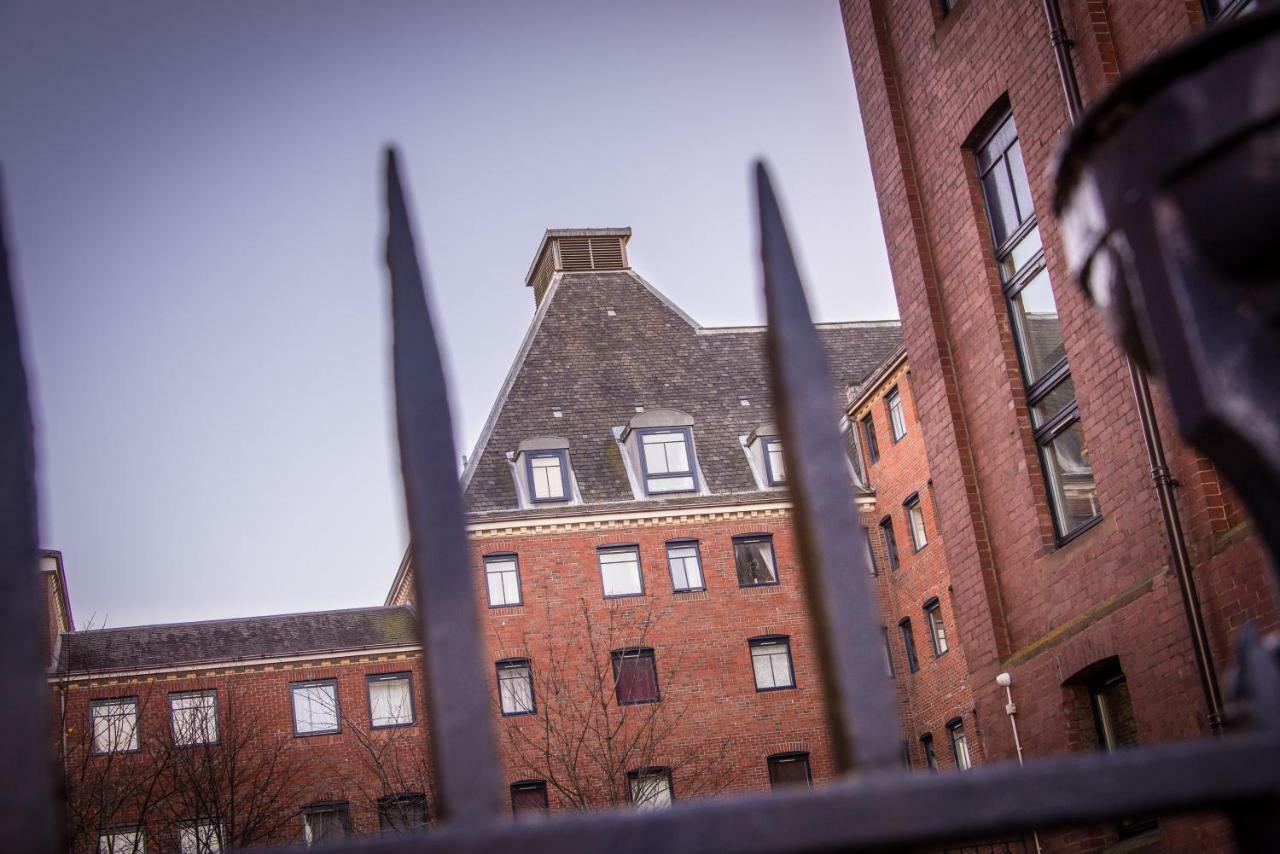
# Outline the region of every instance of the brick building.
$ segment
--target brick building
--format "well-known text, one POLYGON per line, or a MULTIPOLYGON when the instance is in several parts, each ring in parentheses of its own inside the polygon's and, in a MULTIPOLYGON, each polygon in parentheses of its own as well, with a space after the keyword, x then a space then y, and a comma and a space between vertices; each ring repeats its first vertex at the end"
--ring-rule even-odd
MULTIPOLYGON (((964 647, 983 750, 992 758, 1011 759, 1016 751, 996 674, 1010 673, 1024 750, 1035 756, 1197 736, 1210 730, 1209 700, 1197 661, 1175 574, 1178 535, 1166 533, 1127 364, 1066 270, 1051 209, 1051 162, 1070 121, 1045 9, 1039 0, 998 3, 981 0, 843 0, 841 5, 907 348, 932 487, 920 493, 934 499, 952 584, 954 623, 964 647)), ((1167 401, 1153 382, 1154 407, 1176 488, 1177 516, 1195 577, 1213 666, 1226 673, 1232 632, 1249 620, 1265 631, 1276 627, 1277 611, 1258 539, 1237 497, 1204 457, 1176 439, 1167 401)), ((1203 29, 1209 18, 1245 13, 1252 4, 1179 0, 1062 0, 1060 5, 1082 100, 1089 104, 1120 75, 1160 50, 1203 29)), ((1205 820, 1135 821, 1042 837, 1048 850, 1095 851, 1114 845, 1180 850, 1224 845, 1220 828, 1205 820)))

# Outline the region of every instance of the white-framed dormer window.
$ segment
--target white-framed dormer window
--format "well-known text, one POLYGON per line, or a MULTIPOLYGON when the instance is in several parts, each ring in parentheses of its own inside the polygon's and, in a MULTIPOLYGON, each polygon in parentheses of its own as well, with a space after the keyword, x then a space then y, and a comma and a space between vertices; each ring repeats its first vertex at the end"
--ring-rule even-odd
POLYGON ((580 499, 571 463, 568 441, 560 437, 539 437, 521 441, 516 451, 507 454, 516 488, 519 502, 522 507, 531 507, 544 504, 569 503, 579 503, 580 499))
POLYGON ((740 442, 746 455, 759 488, 766 489, 785 488, 787 476, 782 441, 774 424, 769 423, 760 425, 748 435, 740 437, 740 442))
POLYGON ((765 465, 766 479, 770 486, 779 486, 784 484, 786 480, 786 472, 781 439, 775 437, 765 437, 761 440, 765 465))

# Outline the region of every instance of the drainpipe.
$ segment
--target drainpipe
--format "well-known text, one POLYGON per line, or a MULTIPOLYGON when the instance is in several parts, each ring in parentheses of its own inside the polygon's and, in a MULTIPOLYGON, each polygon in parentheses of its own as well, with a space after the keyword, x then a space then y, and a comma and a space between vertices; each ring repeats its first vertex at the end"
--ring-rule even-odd
MULTIPOLYGON (((1158 498, 1174 569, 1181 595, 1211 732, 1221 735, 1223 723, 1223 702, 1193 575, 1193 571, 1177 507, 1174 481, 1170 474, 1155 414, 1148 381, 1144 373, 1126 356, 1125 361, 1130 377, 1152 478, 1158 498)), ((1059 0, 1043 0, 1048 29, 1071 124, 1077 124, 1083 112, 1083 104, 1070 50, 1072 44, 1066 33, 1059 0)))
MULTIPOLYGON (((1011 673, 1003 672, 996 676, 997 685, 1005 688, 1007 701, 1005 710, 1010 722, 1018 761, 1020 767, 1024 765, 1023 753, 1016 722, 1016 706, 1013 700, 1011 690, 1011 673)), ((1033 841, 1037 854, 1041 854, 1042 850, 1041 844, 1036 831, 1032 831, 1033 841)))

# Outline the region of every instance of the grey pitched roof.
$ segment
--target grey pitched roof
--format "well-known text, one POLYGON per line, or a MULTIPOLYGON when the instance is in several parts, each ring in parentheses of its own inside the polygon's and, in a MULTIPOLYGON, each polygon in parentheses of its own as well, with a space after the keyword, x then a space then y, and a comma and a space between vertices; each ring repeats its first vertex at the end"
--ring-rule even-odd
POLYGON ((104 672, 174 666, 411 645, 417 644, 416 619, 411 606, 399 605, 221 620, 117 628, 66 633, 61 636, 58 670, 65 673, 104 672))
MULTIPOLYGON (((698 325, 632 271, 563 272, 548 293, 463 477, 470 519, 505 517, 520 508, 506 457, 522 440, 539 436, 562 436, 570 441, 570 460, 586 505, 635 502, 612 430, 631 421, 637 405, 650 409, 675 408, 694 416, 694 445, 709 488, 716 495, 736 502, 753 492, 756 498, 777 497, 777 492, 760 493, 738 439, 775 418, 768 395, 764 327, 705 328, 698 325), (561 407, 562 418, 552 416, 552 407, 561 407), (741 406, 740 395, 751 402, 741 406)), ((843 390, 864 380, 902 341, 897 320, 819 325, 836 382, 832 398, 840 404, 843 390)), ((706 503, 705 497, 687 496, 648 500, 652 504, 706 503)), ((566 511, 562 508, 521 512, 532 515, 566 511)))

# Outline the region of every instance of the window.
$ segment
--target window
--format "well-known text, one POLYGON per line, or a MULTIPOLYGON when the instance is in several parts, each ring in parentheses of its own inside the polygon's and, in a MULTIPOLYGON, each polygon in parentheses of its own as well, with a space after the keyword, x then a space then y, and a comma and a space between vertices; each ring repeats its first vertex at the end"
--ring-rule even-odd
POLYGON ((218 739, 218 728, 216 694, 213 690, 169 694, 172 737, 175 745, 184 746, 216 743, 218 739))
POLYGON ((144 833, 140 827, 107 831, 100 834, 98 842, 98 854, 145 854, 146 849, 144 833))
POLYGON ((1034 435, 1041 459, 1057 538, 1062 541, 1099 517, 1096 489, 1079 415, 1056 305, 1047 271, 1029 185, 1012 114, 1006 115, 976 151, 981 186, 987 209, 991 233, 1027 395, 1034 435))
POLYGON ((774 437, 765 437, 761 439, 765 466, 767 483, 771 486, 783 485, 786 480, 786 473, 781 440, 774 437))
POLYGON ((612 652, 612 663, 615 682, 616 698, 619 705, 632 705, 656 702, 660 701, 654 650, 650 648, 631 648, 612 652))
POLYGON ((841 431, 847 455, 853 470, 853 475, 855 486, 863 487, 867 484, 859 442, 858 431, 855 423, 850 421, 846 418, 841 421, 841 431))
POLYGON ((767 758, 771 788, 776 789, 790 787, 797 787, 812 788, 812 783, 810 765, 808 753, 799 752, 795 753, 776 754, 767 758))
POLYGON ((419 832, 427 828, 429 823, 426 796, 419 793, 382 796, 378 798, 378 812, 380 832, 384 835, 390 835, 419 832))
POLYGON ((925 603, 924 608, 935 656, 940 656, 946 653, 949 648, 939 600, 935 597, 925 603))
POLYGON ((955 6, 958 0, 940 0, 942 8, 942 12, 945 17, 955 6))
POLYGON ((957 768, 961 770, 967 770, 971 768, 971 761, 962 719, 956 718, 947 724, 952 746, 953 757, 957 768))
POLYGON ((530 499, 534 502, 557 502, 567 500, 570 496, 567 453, 563 450, 525 451, 527 469, 526 474, 530 492, 530 499))
POLYGON ((926 762, 926 766, 929 771, 938 771, 937 760, 934 745, 934 739, 932 733, 926 733, 921 735, 920 739, 926 762))
POLYGON ((885 398, 886 405, 890 420, 892 437, 895 443, 901 440, 906 434, 906 424, 900 392, 896 386, 888 392, 885 398))
POLYGON ((184 822, 178 825, 179 854, 220 854, 223 850, 224 831, 219 822, 209 820, 203 821, 184 822))
POLYGON ((640 432, 640 449, 646 492, 652 494, 696 491, 697 485, 693 459, 691 431, 687 428, 645 430, 640 432))
POLYGON ((771 535, 761 534, 733 538, 734 554, 739 587, 767 586, 778 583, 775 557, 771 535))
MULTIPOLYGON (((1109 752, 1115 752, 1138 744, 1137 725, 1125 677, 1116 659, 1109 659, 1087 683, 1099 749, 1109 752)), ((1152 817, 1121 819, 1117 828, 1121 838, 1127 838, 1154 829, 1158 822, 1152 817)))
POLYGON ((523 814, 540 814, 548 811, 548 804, 547 787, 544 781, 525 780, 512 784, 510 788, 511 794, 511 802, 513 815, 519 816, 523 814))
POLYGON ((795 684, 790 648, 789 638, 779 636, 751 639, 749 645, 755 681, 757 691, 764 691, 794 688, 795 684))
POLYGON ((872 464, 879 462, 879 453, 874 424, 872 415, 869 413, 861 419, 868 456, 872 464))
POLYGON ((602 579, 603 593, 606 598, 643 595, 643 584, 638 549, 632 545, 622 547, 611 547, 598 550, 598 556, 602 579))
POLYGON ((513 554, 484 556, 484 562, 489 603, 490 607, 504 607, 522 605, 522 597, 517 556, 513 554))
POLYGON ((908 665, 910 673, 914 673, 919 670, 919 666, 914 639, 913 629, 909 618, 904 618, 899 624, 906 655, 908 665))
POLYGON ((895 674, 889 641, 887 627, 881 626, 884 644, 885 666, 887 676, 893 678, 895 674))
POLYGON ((908 520, 910 533, 914 549, 917 553, 928 544, 923 513, 918 493, 913 493, 904 502, 908 520))
POLYGON ((900 563, 891 517, 887 516, 880 521, 880 526, 885 545, 886 552, 889 566, 891 570, 895 570, 899 569, 900 563))
POLYGON ((1203 4, 1206 20, 1211 21, 1231 18, 1258 8, 1258 0, 1203 0, 1203 4))
POLYGON ((294 726, 295 735, 334 733, 339 732, 339 715, 336 679, 291 683, 294 726))
POLYGON ((680 541, 667 543, 667 556, 674 592, 686 592, 706 589, 701 569, 699 544, 695 541, 680 541))
POLYGON ((509 659, 496 663, 500 704, 503 716, 532 714, 536 711, 530 662, 526 659, 509 659))
POLYGON ((646 810, 662 809, 670 806, 673 799, 670 772, 667 768, 650 768, 628 772, 629 785, 632 803, 637 809, 646 810))
POLYGON ((864 539, 867 563, 869 575, 874 576, 878 575, 878 570, 871 541, 871 536, 869 530, 866 526, 862 526, 862 531, 864 535, 864 539))
POLYGON ((93 701, 90 709, 93 740, 93 752, 98 753, 126 752, 139 750, 138 715, 138 701, 136 697, 93 701))
POLYGON ((415 721, 415 712, 412 694, 411 674, 407 673, 373 675, 367 678, 367 686, 372 728, 379 728, 412 725, 415 721))
POLYGON ((332 844, 340 841, 351 835, 351 829, 348 804, 344 801, 310 805, 303 808, 304 838, 307 846, 332 844))

